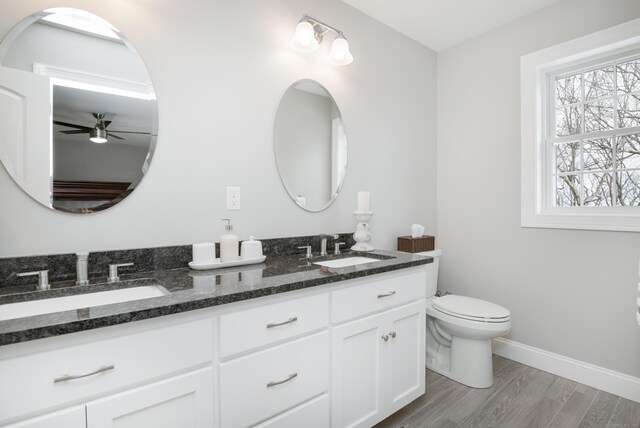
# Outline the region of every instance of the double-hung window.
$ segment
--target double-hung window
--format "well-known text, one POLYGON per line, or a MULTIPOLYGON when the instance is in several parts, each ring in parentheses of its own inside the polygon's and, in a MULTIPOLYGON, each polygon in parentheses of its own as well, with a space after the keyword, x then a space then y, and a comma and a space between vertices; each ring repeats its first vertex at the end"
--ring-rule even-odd
POLYGON ((522 57, 521 65, 522 165, 522 226, 640 231, 640 19, 522 57))

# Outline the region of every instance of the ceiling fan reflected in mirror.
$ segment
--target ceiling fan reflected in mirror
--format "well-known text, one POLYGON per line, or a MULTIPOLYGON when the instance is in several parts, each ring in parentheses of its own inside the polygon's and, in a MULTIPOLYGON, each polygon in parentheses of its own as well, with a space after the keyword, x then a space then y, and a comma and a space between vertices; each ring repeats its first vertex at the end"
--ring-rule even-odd
MULTIPOLYGON (((89 140, 99 144, 107 142, 110 137, 121 140, 125 140, 126 139, 115 134, 115 133, 124 134, 139 134, 150 135, 150 132, 122 131, 111 130, 107 131, 107 127, 112 123, 112 120, 105 120, 107 113, 92 113, 92 115, 96 120, 96 124, 92 127, 91 127, 54 120, 53 124, 76 129, 72 130, 61 130, 60 132, 68 135, 85 133, 89 134, 89 140)), ((117 116, 114 114, 110 114, 111 118, 117 116)))

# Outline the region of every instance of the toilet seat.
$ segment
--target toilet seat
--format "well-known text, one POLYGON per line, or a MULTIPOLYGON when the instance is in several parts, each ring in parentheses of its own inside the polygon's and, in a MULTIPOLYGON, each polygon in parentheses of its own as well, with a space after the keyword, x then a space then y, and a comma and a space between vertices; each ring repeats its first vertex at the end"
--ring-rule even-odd
POLYGON ((474 321, 493 323, 501 323, 510 321, 510 312, 506 309, 498 305, 482 300, 469 297, 454 295, 447 295, 433 299, 432 304, 433 308, 442 313, 458 318, 474 321))

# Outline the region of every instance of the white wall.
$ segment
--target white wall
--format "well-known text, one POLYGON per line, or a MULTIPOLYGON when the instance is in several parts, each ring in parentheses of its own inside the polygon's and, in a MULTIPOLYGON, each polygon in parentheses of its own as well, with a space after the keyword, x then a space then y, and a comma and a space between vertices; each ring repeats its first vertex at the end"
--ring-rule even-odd
POLYGON ((60 139, 56 142, 53 154, 54 176, 55 180, 84 181, 92 181, 137 182, 142 174, 141 169, 148 152, 148 148, 144 148, 122 144, 88 144, 84 141, 80 142, 60 139))
POLYGON ((522 343, 634 376, 640 376, 640 330, 635 320, 635 303, 640 251, 640 234, 632 233, 520 228, 520 99, 519 62, 522 55, 640 17, 640 3, 636 0, 567 0, 439 54, 438 63, 438 244, 443 250, 439 289, 491 300, 508 308, 512 311, 513 328, 508 338, 522 343))
MULTIPOLYGON (((154 1, 120 0, 116 2, 69 0, 64 6, 83 8, 106 19, 122 31, 144 59, 154 84, 158 100, 159 126, 157 147, 150 170, 134 193, 117 206, 104 212, 81 216, 49 211, 25 195, 0 167, 0 257, 64 252, 177 245, 217 239, 224 230, 219 219, 230 216, 241 239, 252 235, 261 238, 353 231, 357 191, 371 191, 373 245, 394 250, 397 235, 409 234, 410 223, 424 223, 430 232, 435 231, 435 114, 436 54, 337 0, 218 0, 154 1), (273 119, 281 96, 292 82, 305 78, 317 80, 331 92, 342 112, 349 143, 349 164, 342 193, 332 207, 320 213, 306 213, 291 201, 279 180, 273 152, 273 119), (346 32, 355 60, 349 67, 332 67, 325 62, 329 42, 314 54, 303 54, 290 50, 289 42, 296 24, 305 12, 346 32), (225 210, 225 188, 229 185, 242 187, 242 211, 225 210)), ((38 10, 59 5, 53 0, 6 3, 0 15, 0 35, 6 34, 20 19, 38 10)))

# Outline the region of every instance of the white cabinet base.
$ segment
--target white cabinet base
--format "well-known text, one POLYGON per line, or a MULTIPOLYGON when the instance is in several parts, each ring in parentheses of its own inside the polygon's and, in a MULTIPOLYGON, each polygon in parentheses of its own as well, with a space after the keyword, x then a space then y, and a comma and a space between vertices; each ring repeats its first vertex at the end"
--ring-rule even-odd
POLYGON ((91 402, 87 403, 87 428, 139 428, 143 427, 164 428, 200 428, 213 426, 213 370, 210 366, 202 369, 147 385, 91 402))
POLYGON ((326 393, 299 406, 273 418, 261 424, 255 426, 254 428, 292 428, 296 427, 313 428, 329 428, 330 424, 330 408, 329 397, 326 393))
POLYGON ((30 419, 18 422, 14 424, 6 425, 5 428, 86 428, 85 405, 80 405, 47 414, 30 419))
POLYGON ((424 363, 425 337, 425 300, 420 301, 343 325, 332 329, 332 426, 336 428, 343 427, 370 427, 425 393, 424 363))

